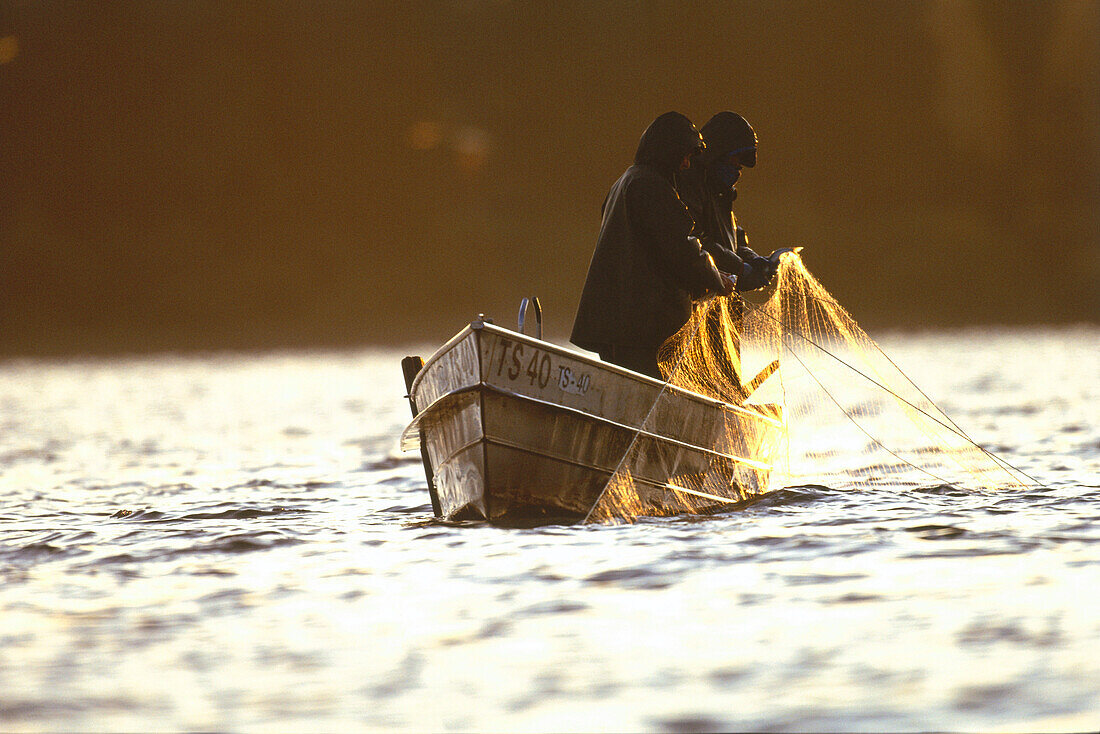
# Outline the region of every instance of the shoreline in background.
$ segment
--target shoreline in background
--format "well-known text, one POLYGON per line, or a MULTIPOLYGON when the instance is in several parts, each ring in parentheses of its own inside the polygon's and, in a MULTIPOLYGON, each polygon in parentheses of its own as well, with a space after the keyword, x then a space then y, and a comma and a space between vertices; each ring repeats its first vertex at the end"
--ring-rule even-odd
MULTIPOLYGON (((434 338, 380 341, 348 339, 342 340, 289 340, 284 343, 261 344, 211 340, 205 343, 167 343, 144 348, 62 349, 19 350, 0 343, 0 363, 22 361, 60 362, 69 361, 155 358, 163 356, 200 357, 208 355, 306 354, 324 352, 343 353, 377 349, 425 356, 433 352, 470 320, 455 319, 448 332, 433 325, 434 338)), ((997 324, 982 324, 927 326, 918 325, 869 328, 869 335, 877 341, 888 343, 891 339, 918 337, 927 335, 944 336, 974 334, 983 338, 993 334, 1039 332, 1064 333, 1079 331, 1100 333, 1100 321, 1081 321, 1061 323, 997 324)), ((568 342, 568 326, 546 324, 544 332, 546 340, 581 352, 585 351, 568 342)), ((515 330, 515 324, 495 319, 496 324, 515 330)))

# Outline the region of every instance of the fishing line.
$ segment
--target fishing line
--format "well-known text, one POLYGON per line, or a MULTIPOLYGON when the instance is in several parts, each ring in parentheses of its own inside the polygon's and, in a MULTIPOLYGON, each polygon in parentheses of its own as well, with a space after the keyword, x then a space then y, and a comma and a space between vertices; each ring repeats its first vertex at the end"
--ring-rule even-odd
POLYGON ((911 462, 899 455, 866 430, 849 413, 809 369, 797 354, 792 351, 790 353, 801 365, 822 390, 851 422, 874 443, 903 463, 919 471, 924 473, 946 485, 953 486, 952 482, 936 475, 926 469, 911 462))
MULTIPOLYGON (((964 440, 992 459, 1003 470, 1011 476, 1011 470, 1026 478, 1039 487, 1046 487, 1035 478, 982 446, 972 439, 960 428, 948 425, 923 409, 902 397, 888 387, 880 383, 857 368, 832 353, 827 349, 803 334, 797 329, 785 326, 782 321, 767 313, 763 308, 737 295, 736 297, 756 312, 778 323, 782 329, 797 336, 892 396, 899 401, 907 405, 958 437, 964 440)), ((921 392, 928 401, 951 423, 955 423, 937 404, 921 392)), ((890 362, 909 383, 913 384, 912 380, 892 361, 890 362)), ((841 406, 842 411, 847 415, 847 411, 841 406)), ((785 341, 786 337, 780 336, 785 341)), ((888 361, 889 357, 884 354, 888 361)))
MULTIPOLYGON (((960 432, 964 438, 977 445, 957 422, 931 399, 882 349, 875 340, 869 340, 875 348, 917 392, 938 410, 960 432)), ((804 293, 804 297, 834 306, 847 314, 846 309, 829 293, 829 301, 809 293, 804 293)))
MULTIPOLYGON (((902 397, 895 392, 864 373, 857 368, 838 357, 825 348, 796 329, 788 327, 784 327, 781 321, 759 308, 755 308, 758 312, 780 324, 780 326, 786 329, 791 333, 801 338, 805 341, 846 367, 889 394, 899 401, 907 405, 958 437, 964 440, 992 459, 999 467, 1011 476, 1011 472, 1014 471, 1021 476, 1025 477, 1039 487, 1046 487, 1041 482, 997 455, 980 445, 967 435, 939 406, 920 390, 904 372, 883 353, 883 355, 907 381, 915 387, 946 419, 952 423, 955 427, 949 426, 923 409, 902 397)), ((851 419, 846 410, 838 404, 838 407, 851 419)), ((742 299, 746 303, 754 307, 756 305, 742 299)), ((806 293, 808 297, 812 298, 814 297, 806 293)), ((881 352, 882 348, 877 348, 881 352)), ((807 372, 812 375, 807 368, 807 372)), ((790 354, 794 355, 793 350, 790 354)), ((817 381, 816 377, 813 378, 817 381)))

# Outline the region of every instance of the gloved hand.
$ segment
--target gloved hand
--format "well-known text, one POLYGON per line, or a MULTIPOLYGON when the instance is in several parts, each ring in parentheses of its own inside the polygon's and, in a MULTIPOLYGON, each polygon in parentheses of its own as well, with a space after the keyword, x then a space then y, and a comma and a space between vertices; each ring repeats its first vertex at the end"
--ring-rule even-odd
POLYGON ((743 261, 751 262, 752 260, 761 256, 749 247, 747 234, 745 230, 740 227, 736 227, 735 234, 735 250, 738 257, 743 261))
POLYGON ((748 261, 754 269, 759 268, 768 272, 768 281, 777 273, 779 266, 779 261, 773 261, 768 258, 757 255, 754 257, 749 259, 748 261))
POLYGON ((755 290, 767 286, 774 274, 774 270, 771 268, 770 263, 764 265, 755 260, 754 261, 745 263, 743 272, 737 280, 736 286, 736 290, 740 292, 755 290))
MULTIPOLYGON (((715 265, 712 256, 707 252, 700 249, 693 265, 696 283, 691 293, 693 298, 702 298, 709 294, 724 294, 727 290, 727 286, 720 272, 715 265)), ((689 242, 697 246, 699 241, 689 237, 689 242)))

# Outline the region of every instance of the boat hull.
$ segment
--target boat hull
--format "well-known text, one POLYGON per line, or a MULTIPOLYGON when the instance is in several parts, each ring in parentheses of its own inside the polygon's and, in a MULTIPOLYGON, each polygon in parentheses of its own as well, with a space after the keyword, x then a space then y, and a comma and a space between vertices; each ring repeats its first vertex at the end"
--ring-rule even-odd
POLYGON ((772 406, 740 407, 720 403, 557 346, 476 321, 432 355, 413 383, 409 394, 422 410, 403 435, 404 449, 424 442, 443 516, 453 519, 483 518, 495 523, 581 520, 587 516, 630 450, 634 490, 632 513, 660 515, 717 510, 766 490, 770 464, 752 457, 783 428, 778 410, 772 406))

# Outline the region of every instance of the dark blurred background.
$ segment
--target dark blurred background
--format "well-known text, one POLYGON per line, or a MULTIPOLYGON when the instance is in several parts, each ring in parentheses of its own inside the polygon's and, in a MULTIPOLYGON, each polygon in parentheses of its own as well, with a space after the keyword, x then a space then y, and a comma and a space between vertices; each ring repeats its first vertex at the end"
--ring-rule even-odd
POLYGON ((480 0, 421 2, 0 2, 0 354, 49 354, 443 341, 480 311, 511 327, 520 297, 539 294, 548 313, 547 336, 566 339, 598 229, 600 205, 609 186, 631 161, 640 133, 657 114, 674 108, 701 124, 724 108, 745 114, 760 135, 759 165, 743 176, 737 210, 756 250, 803 244, 809 269, 870 329, 1100 321, 1100 2, 515 2, 480 0))

